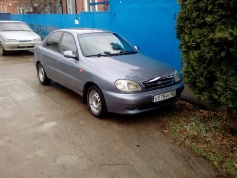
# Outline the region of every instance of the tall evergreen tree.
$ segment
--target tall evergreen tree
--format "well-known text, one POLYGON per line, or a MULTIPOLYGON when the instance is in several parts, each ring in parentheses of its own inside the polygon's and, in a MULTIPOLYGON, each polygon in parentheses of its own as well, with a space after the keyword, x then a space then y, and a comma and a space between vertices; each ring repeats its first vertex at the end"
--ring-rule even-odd
POLYGON ((214 106, 225 106, 228 108, 228 112, 231 125, 231 129, 237 129, 237 0, 178 0, 181 8, 178 18, 177 25, 177 35, 180 40, 180 48, 182 53, 183 67, 184 80, 190 87, 197 97, 214 106))

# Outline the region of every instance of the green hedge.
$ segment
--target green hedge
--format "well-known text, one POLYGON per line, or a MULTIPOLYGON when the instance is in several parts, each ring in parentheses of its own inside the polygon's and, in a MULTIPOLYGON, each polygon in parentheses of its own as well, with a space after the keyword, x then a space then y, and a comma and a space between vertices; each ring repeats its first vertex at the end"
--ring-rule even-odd
POLYGON ((221 104, 231 108, 237 108, 237 0, 178 0, 181 7, 177 22, 177 35, 180 40, 180 48, 182 53, 184 81, 189 85, 197 97, 211 104, 220 106, 221 104))

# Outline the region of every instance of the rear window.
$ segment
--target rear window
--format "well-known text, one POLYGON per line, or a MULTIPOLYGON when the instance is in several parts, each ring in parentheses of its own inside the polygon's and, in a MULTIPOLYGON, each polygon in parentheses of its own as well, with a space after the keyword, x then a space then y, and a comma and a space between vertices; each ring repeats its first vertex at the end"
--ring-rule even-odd
POLYGON ((32 31, 32 30, 27 24, 19 22, 3 22, 5 23, 0 23, 0 31, 32 31))

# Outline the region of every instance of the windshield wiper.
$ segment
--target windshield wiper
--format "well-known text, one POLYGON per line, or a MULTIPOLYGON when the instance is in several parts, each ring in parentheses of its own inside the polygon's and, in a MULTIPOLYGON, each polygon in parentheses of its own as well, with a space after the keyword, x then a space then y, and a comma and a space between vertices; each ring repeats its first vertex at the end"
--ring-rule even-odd
POLYGON ((1 30, 1 32, 10 31, 17 31, 15 30, 1 30))
POLYGON ((117 56, 122 55, 135 54, 138 52, 134 51, 119 51, 121 52, 117 53, 104 52, 104 54, 98 53, 99 54, 88 55, 85 57, 94 57, 109 56, 117 56))
POLYGON ((134 51, 121 51, 118 53, 112 54, 115 55, 123 55, 136 54, 138 52, 134 51))
POLYGON ((111 56, 108 54, 102 54, 98 53, 100 54, 87 55, 85 56, 88 57, 96 57, 107 56, 111 56))
POLYGON ((26 31, 30 32, 30 30, 15 30, 18 31, 26 31))

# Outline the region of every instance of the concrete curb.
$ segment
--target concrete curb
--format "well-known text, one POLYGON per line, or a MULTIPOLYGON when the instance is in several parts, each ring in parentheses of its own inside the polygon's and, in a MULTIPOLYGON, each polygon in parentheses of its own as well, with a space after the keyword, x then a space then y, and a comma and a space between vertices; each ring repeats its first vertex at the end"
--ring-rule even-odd
POLYGON ((225 106, 214 108, 200 100, 196 98, 192 91, 191 90, 186 83, 185 85, 184 83, 184 90, 182 94, 181 95, 181 100, 188 102, 197 106, 201 109, 211 110, 215 111, 226 112, 227 108, 225 106))
POLYGON ((185 85, 184 83, 184 90, 181 95, 181 100, 188 102, 197 106, 203 109, 209 109, 212 108, 200 100, 196 98, 192 91, 191 90, 186 83, 185 85))

